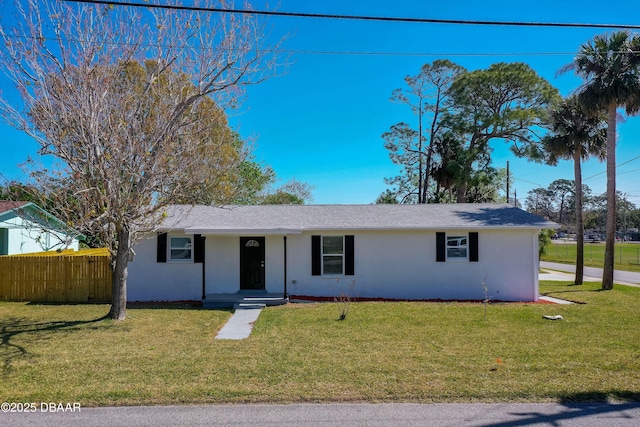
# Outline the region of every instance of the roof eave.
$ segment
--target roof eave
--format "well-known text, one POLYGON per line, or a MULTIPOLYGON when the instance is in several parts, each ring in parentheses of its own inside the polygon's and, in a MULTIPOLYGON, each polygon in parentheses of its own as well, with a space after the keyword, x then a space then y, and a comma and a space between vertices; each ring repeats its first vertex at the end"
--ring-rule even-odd
POLYGON ((329 227, 325 226, 294 228, 274 227, 276 228, 225 228, 203 227, 171 227, 163 228, 163 231, 183 232, 187 234, 216 235, 296 235, 304 232, 329 231, 437 231, 460 230, 538 230, 548 228, 553 228, 553 225, 545 224, 533 224, 529 225, 475 225, 453 226, 425 227, 352 227, 347 226, 343 227, 329 227))
POLYGON ((292 228, 248 228, 228 229, 212 228, 190 227, 179 229, 176 231, 182 231, 186 234, 217 235, 240 235, 238 234, 247 235, 286 235, 301 234, 303 230, 292 228))

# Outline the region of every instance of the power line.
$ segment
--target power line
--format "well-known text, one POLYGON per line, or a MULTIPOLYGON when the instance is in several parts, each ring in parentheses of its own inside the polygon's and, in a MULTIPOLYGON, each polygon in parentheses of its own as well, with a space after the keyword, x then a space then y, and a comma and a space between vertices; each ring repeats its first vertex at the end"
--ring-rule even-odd
POLYGON ((417 18, 400 17, 332 14, 269 11, 259 10, 235 9, 192 6, 155 4, 104 0, 63 0, 67 2, 97 4, 101 5, 139 7, 172 10, 207 12, 247 14, 271 16, 326 19, 357 20, 391 22, 418 23, 470 25, 513 26, 540 27, 598 28, 607 29, 640 29, 640 25, 622 24, 571 23, 551 22, 492 21, 486 20, 469 20, 447 19, 417 18))
MULTIPOLYGON (((625 165, 631 162, 640 158, 640 155, 621 163, 620 163, 616 165, 616 169, 621 166, 625 165)), ((606 169, 605 171, 600 172, 585 178, 583 178, 583 181, 587 180, 606 173, 606 169)))
MULTIPOLYGON (((528 56, 573 56, 577 52, 503 52, 475 52, 477 53, 465 52, 454 53, 448 52, 403 52, 381 51, 333 51, 301 49, 257 49, 262 53, 272 53, 276 52, 284 54, 313 55, 339 55, 362 56, 390 56, 423 57, 429 56, 438 57, 473 57, 528 56)), ((3 36, 8 39, 27 40, 50 41, 57 40, 53 37, 6 34, 3 36)), ((145 47, 175 47, 177 46, 166 44, 162 45, 158 44, 147 43, 139 45, 145 47)), ((104 44, 119 45, 125 45, 125 43, 113 41, 100 40, 99 42, 104 44)), ((80 39, 73 39, 72 41, 84 43, 89 41, 80 39)), ((238 49, 230 48, 226 48, 223 50, 233 51, 238 49)), ((128 45, 133 45, 133 43, 129 43, 128 45)), ((75 0, 66 0, 69 1, 77 1, 75 0)))
POLYGON ((625 171, 621 172, 617 171, 617 175, 621 175, 630 173, 640 171, 640 169, 632 169, 634 170, 625 171))
POLYGON ((533 182, 529 181, 514 177, 514 180, 519 181, 526 183, 535 185, 541 188, 544 187, 542 184, 540 184, 533 182))
POLYGON ((400 52, 378 51, 329 51, 307 50, 285 50, 279 51, 282 53, 291 54, 314 55, 340 55, 363 56, 415 56, 422 57, 426 56, 449 57, 485 57, 508 56, 574 56, 577 52, 524 52, 520 53, 514 52, 507 52, 503 53, 497 52, 485 52, 469 53, 462 52, 458 53, 442 52, 400 52))
MULTIPOLYGON (((520 178, 514 177, 514 180, 538 186, 538 187, 542 188, 545 187, 541 184, 525 180, 520 178)), ((640 159, 640 155, 623 162, 616 165, 616 169, 638 159, 640 159)), ((606 169, 605 171, 600 172, 590 176, 582 179, 582 181, 588 180, 606 173, 606 169)), ((615 174, 619 175, 636 171, 640 169, 636 169, 629 171, 618 172, 615 174)))

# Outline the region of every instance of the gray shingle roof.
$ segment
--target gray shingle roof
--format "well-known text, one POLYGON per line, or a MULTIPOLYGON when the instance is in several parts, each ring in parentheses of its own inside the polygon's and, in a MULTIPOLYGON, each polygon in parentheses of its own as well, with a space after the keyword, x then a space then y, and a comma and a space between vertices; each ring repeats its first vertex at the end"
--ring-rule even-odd
POLYGON ((299 233, 306 230, 426 230, 493 228, 497 229, 514 228, 540 229, 545 228, 555 228, 557 224, 507 204, 425 204, 423 205, 277 205, 229 206, 221 207, 176 205, 168 208, 168 216, 161 228, 165 230, 181 230, 188 233, 211 234, 257 233, 266 234, 299 233))

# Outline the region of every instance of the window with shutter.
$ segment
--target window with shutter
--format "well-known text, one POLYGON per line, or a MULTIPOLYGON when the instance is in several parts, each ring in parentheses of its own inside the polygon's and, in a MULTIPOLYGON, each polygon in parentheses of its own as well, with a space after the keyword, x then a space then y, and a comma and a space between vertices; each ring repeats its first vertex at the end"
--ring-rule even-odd
POLYGON ((355 260, 354 251, 355 247, 353 235, 339 236, 330 235, 326 236, 313 235, 312 238, 312 275, 334 276, 341 275, 354 275, 355 271, 355 260))
POLYGON ((436 262, 455 261, 462 261, 467 260, 470 262, 478 262, 479 258, 479 245, 478 232, 470 232, 466 234, 460 233, 456 233, 448 234, 444 232, 436 232, 436 262))

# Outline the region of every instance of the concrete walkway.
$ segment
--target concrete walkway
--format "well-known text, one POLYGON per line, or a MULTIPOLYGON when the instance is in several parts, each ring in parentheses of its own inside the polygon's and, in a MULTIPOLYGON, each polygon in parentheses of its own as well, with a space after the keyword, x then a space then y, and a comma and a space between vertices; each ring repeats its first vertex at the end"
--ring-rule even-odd
POLYGON ((215 337, 215 339, 241 340, 249 337, 253 328, 254 323, 258 318, 264 306, 251 305, 247 307, 237 307, 231 317, 215 337))
POLYGON ((556 304, 567 305, 575 304, 573 302, 556 298, 544 295, 541 296, 539 296, 539 299, 542 300, 556 304))

